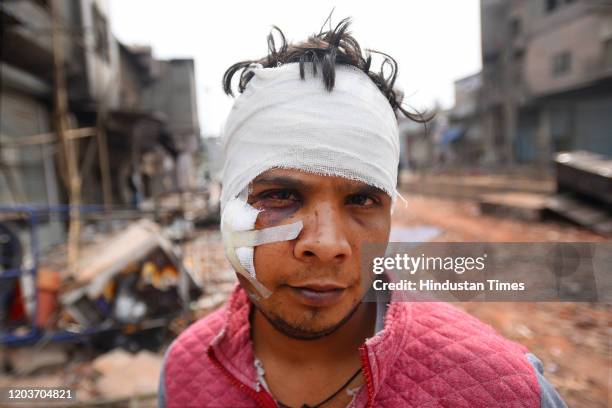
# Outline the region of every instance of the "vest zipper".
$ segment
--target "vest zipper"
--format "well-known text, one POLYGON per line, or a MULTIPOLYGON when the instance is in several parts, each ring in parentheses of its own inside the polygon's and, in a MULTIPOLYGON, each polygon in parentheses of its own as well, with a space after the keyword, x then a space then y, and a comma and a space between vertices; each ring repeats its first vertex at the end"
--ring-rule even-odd
POLYGON ((373 382, 370 362, 368 356, 368 351, 365 343, 359 348, 362 366, 362 370, 365 380, 367 393, 367 397, 366 408, 373 407, 374 390, 374 386, 373 382))
POLYGON ((226 369, 217 358, 213 350, 210 346, 207 353, 214 365, 218 367, 223 374, 227 377, 230 382, 240 390, 246 393, 255 400, 258 406, 264 408, 278 408, 278 406, 273 398, 262 386, 259 392, 239 380, 226 369))

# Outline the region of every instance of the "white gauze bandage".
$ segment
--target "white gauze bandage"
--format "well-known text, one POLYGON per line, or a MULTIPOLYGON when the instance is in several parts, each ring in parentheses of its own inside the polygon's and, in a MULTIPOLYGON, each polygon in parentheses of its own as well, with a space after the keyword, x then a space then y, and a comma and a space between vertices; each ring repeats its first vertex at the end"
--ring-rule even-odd
POLYGON ((295 169, 316 174, 342 177, 372 185, 386 192, 395 202, 399 149, 399 141, 397 121, 389 102, 369 77, 358 68, 336 64, 334 89, 330 92, 325 89, 320 72, 314 77, 311 64, 305 64, 305 80, 300 79, 299 64, 293 63, 274 68, 250 67, 253 76, 242 93, 237 97, 226 123, 223 134, 224 165, 223 174, 223 188, 221 196, 222 230, 227 257, 237 271, 250 280, 264 298, 271 293, 258 282, 253 262, 253 247, 259 244, 295 239, 302 227, 301 222, 275 227, 270 235, 266 229, 254 231, 258 211, 246 203, 246 192, 250 182, 263 172, 273 168, 295 169), (250 239, 237 243, 236 234, 247 232, 269 235, 265 240, 250 239))

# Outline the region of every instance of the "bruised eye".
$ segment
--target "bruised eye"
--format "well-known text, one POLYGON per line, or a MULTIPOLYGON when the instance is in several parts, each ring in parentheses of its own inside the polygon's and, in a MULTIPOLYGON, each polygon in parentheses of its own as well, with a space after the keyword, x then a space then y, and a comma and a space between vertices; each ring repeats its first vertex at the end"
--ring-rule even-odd
POLYGON ((280 207, 289 206, 294 204, 300 201, 299 195, 295 192, 291 190, 268 190, 270 191, 265 191, 257 195, 254 203, 252 204, 259 205, 265 207, 280 207))
POLYGON ((375 206, 379 204, 379 200, 375 197, 371 195, 367 194, 353 194, 347 197, 346 203, 350 205, 354 205, 367 208, 375 206))

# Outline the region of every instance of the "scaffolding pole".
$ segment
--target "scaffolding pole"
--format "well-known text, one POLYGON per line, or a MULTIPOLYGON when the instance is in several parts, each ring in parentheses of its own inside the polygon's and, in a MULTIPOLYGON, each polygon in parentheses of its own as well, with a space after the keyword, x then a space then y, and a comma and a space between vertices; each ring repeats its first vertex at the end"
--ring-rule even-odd
POLYGON ((70 212, 68 240, 68 266, 70 270, 74 268, 78 259, 80 228, 81 181, 78 170, 75 146, 75 141, 68 137, 69 126, 68 115, 68 102, 65 77, 63 47, 62 26, 59 13, 59 0, 52 0, 53 38, 54 89, 55 113, 55 119, 57 135, 61 143, 65 159, 64 163, 68 180, 70 212))

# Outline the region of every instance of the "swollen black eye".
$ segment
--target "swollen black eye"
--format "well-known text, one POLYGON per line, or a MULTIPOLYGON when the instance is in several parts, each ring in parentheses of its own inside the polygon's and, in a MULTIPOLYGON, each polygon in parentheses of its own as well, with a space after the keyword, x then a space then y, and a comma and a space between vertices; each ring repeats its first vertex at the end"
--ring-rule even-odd
POLYGON ((257 208, 263 209, 284 208, 293 207, 297 205, 301 202, 301 197, 296 191, 289 189, 273 189, 258 193, 252 203, 257 208))
POLYGON ((295 195, 292 193, 288 191, 281 191, 269 195, 267 198, 272 198, 281 200, 285 200, 294 199, 295 195))
POLYGON ((347 204, 351 205, 366 206, 371 206, 375 204, 376 204, 376 202, 371 196, 364 194, 356 194, 349 196, 347 199, 347 204))
POLYGON ((277 190, 275 191, 267 192, 262 195, 261 197, 262 199, 285 200, 290 200, 294 201, 298 199, 297 195, 293 192, 289 190, 277 190))

